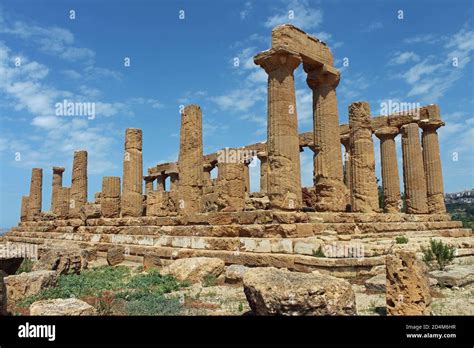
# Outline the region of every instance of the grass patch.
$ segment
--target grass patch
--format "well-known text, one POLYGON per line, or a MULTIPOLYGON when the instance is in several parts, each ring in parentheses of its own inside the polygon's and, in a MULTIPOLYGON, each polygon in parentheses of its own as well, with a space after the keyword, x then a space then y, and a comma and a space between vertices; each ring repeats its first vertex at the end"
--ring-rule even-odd
POLYGON ((20 274, 26 272, 31 272, 34 264, 35 262, 29 258, 24 258, 20 266, 16 272, 16 274, 20 274))
POLYGON ((211 274, 208 274, 203 277, 203 283, 202 281, 203 287, 211 287, 217 285, 217 278, 215 275, 211 274))
POLYGON ((325 256, 323 249, 322 251, 322 246, 319 246, 318 250, 317 251, 313 251, 313 256, 316 257, 326 257, 326 254, 325 256))
POLYGON ((409 240, 406 236, 398 236, 394 239, 396 240, 396 244, 407 244, 409 240))

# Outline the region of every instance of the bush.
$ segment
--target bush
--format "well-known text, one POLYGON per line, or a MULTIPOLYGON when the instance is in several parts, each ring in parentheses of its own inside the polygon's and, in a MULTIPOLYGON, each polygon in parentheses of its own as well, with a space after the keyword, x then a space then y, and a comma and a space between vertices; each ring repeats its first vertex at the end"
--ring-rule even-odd
POLYGON ((128 301, 124 303, 123 307, 125 314, 130 315, 178 315, 182 308, 182 305, 178 298, 166 298, 160 293, 148 291, 144 291, 136 292, 132 294, 128 301))
POLYGON ((24 258, 20 266, 16 272, 16 274, 31 272, 34 264, 34 263, 35 262, 28 258, 24 258))
POLYGON ((396 244, 407 244, 409 240, 406 236, 398 236, 394 239, 396 240, 396 244))
POLYGON ((326 257, 326 254, 325 256, 323 249, 322 251, 322 246, 319 246, 318 250, 317 251, 313 251, 313 256, 316 257, 326 257))
POLYGON ((430 242, 430 246, 428 248, 420 247, 423 254, 423 261, 429 265, 436 261, 437 265, 440 270, 444 270, 447 265, 453 261, 455 254, 455 247, 444 243, 440 240, 438 241, 431 238, 430 242))

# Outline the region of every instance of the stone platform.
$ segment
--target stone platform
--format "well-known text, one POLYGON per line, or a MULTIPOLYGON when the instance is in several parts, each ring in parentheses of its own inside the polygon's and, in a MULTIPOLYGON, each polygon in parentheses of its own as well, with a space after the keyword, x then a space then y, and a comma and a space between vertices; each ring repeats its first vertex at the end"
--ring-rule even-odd
POLYGON ((227 264, 240 264, 248 266, 273 266, 298 271, 309 272, 313 270, 327 271, 339 276, 350 277, 368 272, 375 266, 383 264, 387 253, 398 248, 420 251, 420 246, 428 245, 430 238, 436 238, 457 247, 457 258, 474 254, 474 240, 471 229, 463 228, 461 222, 451 220, 448 214, 422 214, 354 213, 314 213, 263 211, 220 212, 182 216, 79 219, 34 221, 22 222, 5 235, 5 240, 10 242, 38 244, 40 251, 56 245, 77 245, 81 247, 96 247, 99 252, 107 251, 110 246, 123 245, 130 258, 139 258, 149 252, 153 252, 165 260, 200 256, 219 257, 227 264), (395 239, 400 236, 408 237, 408 244, 397 244, 395 239), (326 257, 316 257, 320 248, 325 251, 326 257))

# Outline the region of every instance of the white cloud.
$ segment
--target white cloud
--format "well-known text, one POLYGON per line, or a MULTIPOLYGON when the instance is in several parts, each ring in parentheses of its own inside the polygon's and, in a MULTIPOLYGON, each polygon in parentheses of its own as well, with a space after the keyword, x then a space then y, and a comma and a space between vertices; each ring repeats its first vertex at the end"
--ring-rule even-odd
POLYGON ((420 57, 415 53, 411 51, 402 52, 398 51, 394 55, 388 64, 391 65, 399 65, 404 64, 411 61, 416 62, 420 61, 420 57))
POLYGON ((264 101, 266 96, 266 88, 261 87, 259 88, 249 88, 235 89, 226 94, 208 98, 212 101, 222 110, 247 111, 257 103, 257 102, 264 101))
POLYGON ((409 44, 415 44, 422 43, 433 44, 439 42, 440 38, 439 36, 432 34, 425 34, 423 35, 419 35, 412 37, 404 39, 403 42, 409 44))
POLYGON ((244 5, 244 9, 241 11, 240 12, 240 16, 242 20, 246 19, 253 7, 251 1, 246 1, 244 5))
POLYGON ((307 0, 290 0, 284 10, 279 10, 278 13, 270 17, 265 21, 264 25, 269 28, 272 28, 281 24, 290 23, 304 30, 308 30, 319 27, 323 19, 323 14, 322 10, 311 7, 310 6, 307 0))
POLYGON ((383 28, 383 24, 380 22, 371 22, 366 28, 362 29, 362 32, 369 33, 367 32, 372 32, 383 28))
POLYGON ((408 70, 403 76, 407 83, 412 84, 418 82, 423 75, 427 75, 441 68, 442 64, 431 64, 429 63, 429 59, 425 59, 425 60, 415 65, 408 70))

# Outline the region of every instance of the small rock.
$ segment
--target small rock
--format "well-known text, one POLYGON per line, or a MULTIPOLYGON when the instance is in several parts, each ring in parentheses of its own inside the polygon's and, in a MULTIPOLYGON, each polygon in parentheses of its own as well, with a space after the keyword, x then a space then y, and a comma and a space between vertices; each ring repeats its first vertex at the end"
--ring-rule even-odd
POLYGON ((67 299, 61 299, 45 300, 34 302, 30 307, 30 315, 35 316, 86 316, 95 315, 96 311, 94 307, 85 302, 78 299, 69 298, 67 299))
POLYGON ((279 269, 272 267, 250 268, 245 274, 243 279, 245 295, 255 315, 289 315, 293 316, 302 315, 356 315, 355 294, 350 284, 344 280, 317 272, 309 273, 292 272, 285 269, 279 269))
POLYGON ((161 267, 161 260, 159 256, 155 253, 151 252, 147 252, 143 257, 143 269, 147 271, 154 268, 157 268, 161 267))
POLYGON ((110 248, 109 248, 107 252, 107 261, 110 266, 114 266, 119 264, 124 261, 125 257, 124 256, 125 251, 124 247, 120 246, 115 246, 110 248))
POLYGON ((26 273, 22 273, 18 275, 12 275, 4 278, 4 282, 6 287, 8 301, 15 302, 29 296, 35 295, 45 288, 53 287, 57 285, 58 274, 54 271, 44 270, 35 271, 26 273))
POLYGON ((225 273, 225 282, 231 284, 240 284, 243 282, 243 278, 244 274, 249 268, 245 266, 236 264, 234 264, 227 267, 225 273))
POLYGON ((175 261, 170 265, 162 269, 161 274, 169 274, 175 277, 178 281, 194 283, 201 282, 208 276, 213 276, 217 278, 224 272, 225 264, 223 260, 218 258, 200 257, 191 258, 179 259, 175 261))

